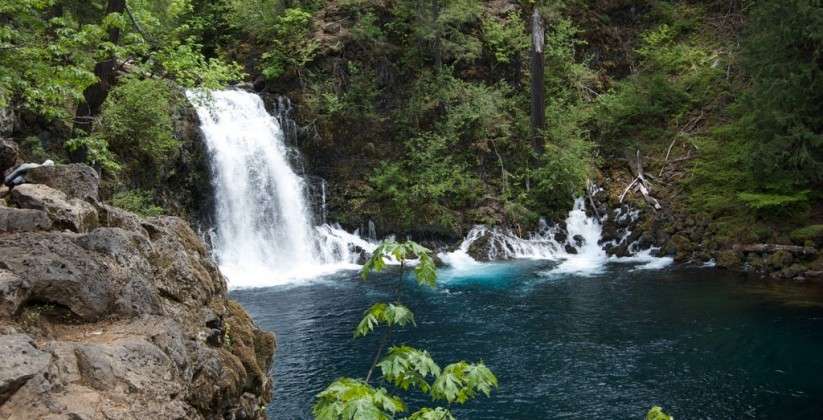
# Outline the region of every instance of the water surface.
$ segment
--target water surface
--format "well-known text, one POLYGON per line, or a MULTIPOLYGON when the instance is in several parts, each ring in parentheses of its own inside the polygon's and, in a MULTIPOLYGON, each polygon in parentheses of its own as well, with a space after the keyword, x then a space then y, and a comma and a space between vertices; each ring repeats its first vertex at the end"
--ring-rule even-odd
MULTIPOLYGON (((823 418, 823 299, 818 289, 793 285, 772 285, 748 280, 729 273, 703 269, 671 269, 656 271, 632 271, 628 265, 610 264, 604 272, 595 276, 547 275, 553 263, 529 261, 484 265, 464 272, 441 270, 439 287, 433 291, 419 288, 408 278, 401 288, 401 300, 415 311, 418 327, 396 333, 396 342, 427 349, 441 366, 457 360, 483 360, 497 374, 501 387, 491 396, 452 408, 456 416, 463 419, 641 418, 649 407, 658 403, 678 419, 711 418, 823 418)), ((274 366, 275 395, 268 412, 271 419, 309 419, 314 395, 339 376, 365 376, 379 337, 353 340, 352 331, 365 309, 376 301, 393 299, 396 272, 372 277, 365 283, 351 271, 299 285, 233 291, 232 296, 243 304, 261 327, 277 332, 279 346, 274 366)), ((429 402, 420 394, 406 399, 413 409, 429 402)))

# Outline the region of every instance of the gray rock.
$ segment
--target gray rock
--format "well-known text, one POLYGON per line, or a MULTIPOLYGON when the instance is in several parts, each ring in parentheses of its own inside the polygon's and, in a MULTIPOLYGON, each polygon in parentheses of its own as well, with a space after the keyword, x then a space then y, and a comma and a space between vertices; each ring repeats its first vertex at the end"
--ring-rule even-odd
POLYGON ((52 357, 47 353, 39 350, 33 345, 33 340, 30 336, 22 334, 0 336, 0 407, 21 387, 34 376, 46 370, 52 357))
POLYGON ((98 217, 96 209, 89 203, 75 198, 70 200, 65 193, 45 185, 37 184, 23 184, 14 188, 11 193, 12 202, 21 208, 40 210, 46 212, 56 228, 67 229, 77 232, 86 232, 96 227, 98 223, 98 217))
POLYGON ((84 164, 75 163, 73 164, 60 164, 52 166, 41 166, 30 170, 25 174, 26 183, 43 184, 63 192, 70 198, 99 200, 99 194, 98 188, 99 182, 99 176, 95 170, 89 166, 84 164))
POLYGON ((31 232, 51 229, 53 223, 46 212, 40 210, 11 208, 5 207, 0 207, 0 232, 31 232))
POLYGON ((148 233, 142 224, 143 222, 139 216, 119 208, 108 205, 103 203, 97 202, 95 206, 98 212, 98 221, 100 226, 109 227, 116 227, 141 234, 148 237, 148 233))
POLYGON ((116 379, 114 373, 112 356, 108 353, 104 347, 100 345, 93 345, 92 344, 79 346, 75 351, 75 353, 80 374, 84 382, 93 388, 100 390, 112 389, 116 384, 116 379))
POLYGON ((2 173, 16 165, 18 157, 19 151, 18 145, 13 141, 4 139, 0 139, 0 173, 2 173))
POLYGON ((82 319, 89 321, 96 321, 111 313, 112 306, 119 288, 118 283, 125 282, 126 273, 117 271, 112 268, 114 264, 101 256, 84 249, 75 242, 73 236, 57 233, 26 233, 4 235, 0 236, 0 259, 5 265, 6 269, 25 281, 30 287, 24 291, 23 301, 32 300, 62 305, 82 319))
POLYGON ((0 316, 11 317, 16 314, 19 307, 24 301, 28 294, 30 287, 29 282, 21 278, 12 272, 4 269, 0 269, 0 316))

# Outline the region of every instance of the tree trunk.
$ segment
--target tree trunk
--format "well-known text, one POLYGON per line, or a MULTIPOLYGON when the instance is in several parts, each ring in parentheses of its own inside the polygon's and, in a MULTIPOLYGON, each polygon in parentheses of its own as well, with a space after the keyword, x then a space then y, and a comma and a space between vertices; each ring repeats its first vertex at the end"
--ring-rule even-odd
MULTIPOLYGON (((117 65, 116 58, 112 56, 108 59, 97 63, 95 66, 94 72, 98 79, 96 83, 88 87, 84 91, 84 102, 78 106, 75 116, 75 129, 83 130, 90 133, 92 126, 94 117, 99 114, 102 105, 115 81, 116 69, 117 65)), ((126 10, 126 0, 109 0, 106 11, 106 15, 113 13, 124 13, 126 10)), ((121 34, 119 28, 111 28, 109 31, 109 41, 114 44, 118 44, 121 34)))
POLYGON ((543 20, 537 8, 535 8, 531 19, 532 38, 531 61, 531 93, 532 97, 531 108, 531 128, 532 140, 535 150, 540 153, 543 149, 543 140, 541 132, 545 127, 544 66, 543 56, 544 42, 544 25, 543 20))

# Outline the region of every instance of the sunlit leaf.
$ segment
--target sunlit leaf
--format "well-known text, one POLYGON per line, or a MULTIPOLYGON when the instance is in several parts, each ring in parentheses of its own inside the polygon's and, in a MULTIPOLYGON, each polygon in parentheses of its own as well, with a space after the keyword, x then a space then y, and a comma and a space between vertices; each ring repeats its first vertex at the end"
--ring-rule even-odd
POLYGON ((455 418, 450 411, 444 408, 440 407, 433 408, 424 407, 407 417, 407 420, 455 420, 455 418))
POLYGON ((313 412, 316 420, 388 420, 393 418, 394 414, 405 411, 406 407, 402 400, 389 394, 382 388, 375 388, 362 381, 349 378, 340 378, 333 382, 323 391, 317 394, 313 412))
POLYGON ((398 326, 415 325, 414 316, 413 312, 404 305, 396 304, 376 303, 367 310, 357 327, 354 334, 355 337, 365 336, 372 331, 379 325, 392 326, 398 326))
POLYGON ((396 346, 390 348, 388 354, 378 365, 381 369, 385 379, 397 387, 407 390, 411 387, 415 387, 424 392, 429 392, 430 388, 427 378, 430 376, 435 377, 440 374, 440 368, 433 360, 428 352, 407 346, 396 346))

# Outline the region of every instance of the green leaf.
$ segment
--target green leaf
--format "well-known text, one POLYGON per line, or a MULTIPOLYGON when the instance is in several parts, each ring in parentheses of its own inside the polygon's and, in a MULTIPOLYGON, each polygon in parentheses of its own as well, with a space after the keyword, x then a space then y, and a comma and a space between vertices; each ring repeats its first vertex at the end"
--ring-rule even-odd
POLYGON ((436 284, 436 266, 431 256, 431 251, 427 248, 413 241, 407 241, 400 243, 390 239, 383 242, 375 248, 371 256, 364 265, 361 271, 361 276, 366 279, 371 271, 381 272, 384 268, 386 258, 391 258, 398 262, 403 263, 409 259, 415 257, 419 259, 419 263, 414 269, 417 282, 421 285, 427 285, 433 288, 436 284))
POLYGON ((417 254, 421 257, 419 263, 415 268, 415 274, 418 284, 422 285, 426 285, 430 287, 435 287, 436 283, 436 267, 434 261, 428 253, 417 254))
POLYGON ((413 312, 403 305, 397 304, 376 303, 367 310, 357 327, 354 334, 355 337, 359 337, 364 336, 374 330, 374 328, 381 324, 388 326, 398 326, 415 325, 414 316, 413 312))
POLYGON ((468 400, 476 397, 479 392, 489 396, 493 388, 498 386, 497 377, 481 362, 472 364, 463 361, 447 365, 438 376, 431 390, 431 395, 436 400, 445 400, 451 403, 456 402, 462 404, 468 400))
POLYGON ((645 420, 674 420, 674 418, 665 413, 660 406, 653 406, 646 415, 645 420))
POLYGON ((454 416, 452 415, 450 411, 444 408, 440 407, 433 408, 424 407, 407 417, 407 420, 455 420, 454 416))
POLYGON ((394 346, 389 349, 388 355, 377 365, 381 368, 384 378, 394 385, 404 390, 408 390, 411 387, 415 387, 424 392, 428 392, 431 388, 427 380, 428 376, 437 377, 441 371, 439 367, 433 360, 428 352, 407 346, 394 346))
POLYGON ((375 388, 362 381, 349 378, 340 378, 333 382, 323 391, 317 394, 313 412, 316 420, 361 420, 388 420, 393 418, 394 414, 405 411, 406 407, 402 400, 389 394, 382 388, 375 388))

